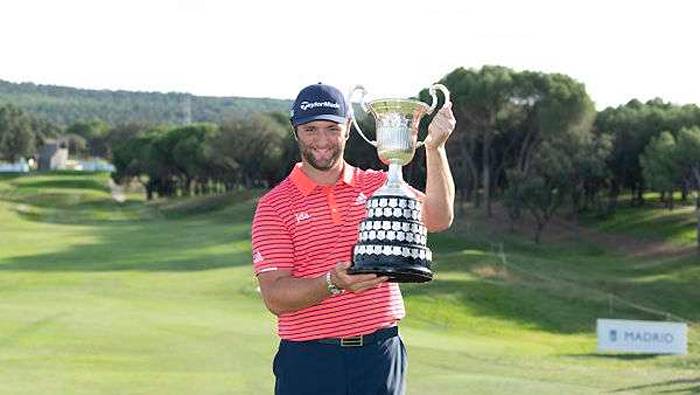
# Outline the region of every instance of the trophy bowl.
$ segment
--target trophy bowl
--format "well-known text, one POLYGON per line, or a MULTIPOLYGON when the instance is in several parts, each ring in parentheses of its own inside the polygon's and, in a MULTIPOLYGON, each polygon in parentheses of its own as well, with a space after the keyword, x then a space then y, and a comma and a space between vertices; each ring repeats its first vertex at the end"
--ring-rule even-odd
POLYGON ((362 90, 361 106, 365 112, 372 114, 375 120, 377 141, 369 141, 357 123, 354 114, 351 114, 353 125, 364 140, 377 148, 377 153, 381 161, 389 166, 387 181, 366 202, 367 216, 360 224, 358 232, 358 243, 353 247, 352 264, 348 270, 349 274, 365 274, 370 273, 389 277, 389 282, 418 283, 431 281, 433 277, 432 267, 432 252, 427 246, 427 229, 422 220, 422 204, 409 186, 403 179, 401 167, 411 162, 418 147, 422 146, 423 142, 417 142, 418 128, 421 118, 433 112, 437 104, 436 89, 441 90, 449 102, 449 91, 443 85, 435 84, 429 89, 434 103, 430 106, 417 100, 399 99, 380 99, 364 103, 365 89, 359 85, 350 92, 350 99, 357 90, 362 90))

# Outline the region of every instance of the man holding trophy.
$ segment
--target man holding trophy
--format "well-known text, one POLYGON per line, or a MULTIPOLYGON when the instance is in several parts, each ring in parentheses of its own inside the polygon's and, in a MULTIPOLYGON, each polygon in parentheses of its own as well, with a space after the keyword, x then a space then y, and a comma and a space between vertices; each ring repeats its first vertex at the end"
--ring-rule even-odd
POLYGON ((447 90, 439 84, 431 88, 432 106, 414 100, 388 99, 362 103, 363 109, 373 114, 377 123, 377 148, 380 159, 389 166, 389 172, 356 169, 344 161, 343 154, 353 118, 351 107, 342 93, 332 86, 317 84, 302 89, 294 102, 290 118, 301 154, 301 160, 284 180, 259 200, 252 227, 252 240, 254 268, 266 306, 278 319, 279 349, 273 364, 276 394, 399 394, 405 391, 406 350, 398 334, 397 324, 405 315, 403 300, 397 282, 426 282, 433 278, 430 269, 432 255, 426 245, 426 233, 447 229, 453 220, 454 186, 444 145, 456 125, 447 90), (426 148, 427 178, 425 194, 411 188, 401 179, 401 167, 412 160, 415 149, 421 145, 426 148), (425 141, 417 143, 417 129, 421 117, 432 112, 437 104, 434 87, 445 93, 445 103, 430 123, 425 141))

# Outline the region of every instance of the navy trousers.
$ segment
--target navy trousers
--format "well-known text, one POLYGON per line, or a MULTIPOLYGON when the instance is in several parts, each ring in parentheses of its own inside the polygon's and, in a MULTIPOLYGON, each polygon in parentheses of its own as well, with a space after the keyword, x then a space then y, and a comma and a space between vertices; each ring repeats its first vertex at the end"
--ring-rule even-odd
POLYGON ((276 377, 275 395, 364 395, 405 394, 405 374, 407 366, 407 357, 405 347, 395 328, 382 330, 364 338, 362 346, 344 346, 338 341, 328 340, 302 342, 282 340, 273 363, 273 371, 276 377))

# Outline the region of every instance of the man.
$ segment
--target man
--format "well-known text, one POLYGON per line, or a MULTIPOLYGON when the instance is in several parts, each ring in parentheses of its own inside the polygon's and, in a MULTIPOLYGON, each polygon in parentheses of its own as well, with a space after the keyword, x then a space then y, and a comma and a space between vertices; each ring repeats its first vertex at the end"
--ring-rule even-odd
MULTIPOLYGON (((385 282, 388 278, 374 275, 348 275, 352 246, 357 242, 358 226, 366 215, 365 202, 386 180, 386 173, 372 170, 364 171, 351 166, 343 160, 343 153, 350 131, 349 109, 341 92, 333 87, 317 83, 301 90, 292 107, 291 121, 301 154, 301 160, 287 178, 260 199, 252 226, 253 262, 266 307, 278 317, 278 333, 282 340, 273 364, 277 394, 401 394, 405 389, 406 352, 397 330, 398 321, 406 315, 398 284, 385 282)), ((449 228, 453 218, 454 185, 445 151, 445 143, 455 126, 450 102, 433 118, 425 144, 427 165, 426 195, 416 192, 423 201, 423 220, 430 232, 449 228)))

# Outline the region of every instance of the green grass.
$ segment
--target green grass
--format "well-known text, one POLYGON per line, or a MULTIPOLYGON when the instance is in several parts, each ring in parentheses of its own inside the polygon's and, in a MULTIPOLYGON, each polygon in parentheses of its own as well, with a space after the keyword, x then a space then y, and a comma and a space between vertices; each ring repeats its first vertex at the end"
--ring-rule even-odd
MULTIPOLYGON (((673 210, 664 208, 657 193, 645 194, 645 205, 640 207, 632 207, 629 203, 629 196, 623 196, 615 215, 603 220, 587 218, 586 223, 604 232, 626 234, 644 240, 660 240, 680 246, 694 246, 697 242, 697 233, 696 226, 698 219, 698 215, 693 204, 682 205, 680 201, 680 193, 676 198, 676 204, 673 210)), ((689 196, 689 203, 693 203, 693 198, 689 196)))
MULTIPOLYGON (((273 317, 264 310, 250 266, 249 224, 257 192, 149 203, 135 196, 121 204, 112 201, 106 188, 107 176, 64 173, 26 176, 0 176, 0 394, 247 394, 272 393, 271 363, 276 346, 273 317)), ((594 320, 598 317, 660 319, 652 310, 665 311, 693 322, 700 322, 700 266, 695 256, 642 259, 613 252, 586 240, 564 240, 553 244, 535 245, 526 235, 489 233, 477 223, 458 222, 453 231, 431 236, 429 242, 436 253, 436 280, 428 284, 402 286, 409 314, 400 327, 409 351, 409 394, 497 394, 700 393, 700 340, 695 323, 691 328, 689 356, 603 356, 595 354, 594 320)), ((623 214, 619 230, 636 228, 631 223, 640 220, 641 212, 623 214)))

